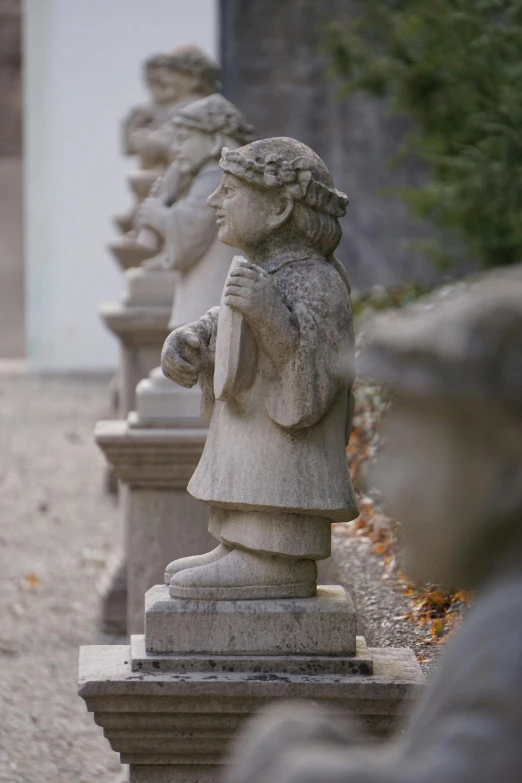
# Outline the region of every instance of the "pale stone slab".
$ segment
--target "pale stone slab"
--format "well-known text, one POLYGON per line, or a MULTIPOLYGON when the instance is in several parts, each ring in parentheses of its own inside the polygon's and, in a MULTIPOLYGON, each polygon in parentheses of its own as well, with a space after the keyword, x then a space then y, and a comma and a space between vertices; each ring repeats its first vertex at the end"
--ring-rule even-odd
POLYGON ((350 656, 356 653, 356 618, 352 600, 341 586, 325 586, 317 588, 317 594, 314 598, 294 599, 201 601, 170 598, 167 585, 155 585, 145 596, 146 615, 145 628, 147 652, 154 653, 203 654, 216 655, 329 655, 350 656))
POLYGON ((122 303, 127 306, 153 306, 170 307, 175 293, 176 274, 171 270, 165 269, 149 270, 141 268, 132 268, 127 270, 124 275, 124 291, 122 297, 122 303))
POLYGON ((358 674, 373 675, 373 662, 363 636, 356 637, 356 652, 354 656, 294 655, 265 656, 245 655, 212 656, 204 655, 187 655, 147 653, 144 635, 131 635, 131 665, 134 672, 169 672, 180 674, 208 671, 219 673, 265 673, 314 675, 319 674, 358 674))
POLYGON ((197 386, 187 389, 178 386, 164 376, 160 367, 153 369, 148 378, 141 380, 136 389, 136 411, 129 415, 129 426, 137 427, 208 427, 208 423, 200 417, 201 395, 200 390, 197 386))
POLYGON ((119 407, 118 415, 123 418, 135 408, 135 397, 136 387, 140 380, 147 377, 160 361, 162 346, 169 332, 168 326, 170 315, 170 306, 127 306, 119 302, 100 305, 100 314, 107 327, 116 335, 120 343, 120 374, 119 407))

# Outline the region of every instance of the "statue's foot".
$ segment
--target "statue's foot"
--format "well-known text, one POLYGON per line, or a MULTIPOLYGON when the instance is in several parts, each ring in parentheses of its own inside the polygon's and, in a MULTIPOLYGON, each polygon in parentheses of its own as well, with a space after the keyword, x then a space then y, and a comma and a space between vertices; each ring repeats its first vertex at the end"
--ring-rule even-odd
POLYGON ((187 598, 199 600, 241 600, 314 597, 316 593, 317 569, 315 561, 295 559, 271 555, 264 555, 236 548, 223 557, 209 564, 183 570, 174 575, 170 582, 169 592, 172 597, 187 598))
POLYGON ((166 585, 170 584, 172 577, 185 569, 192 569, 212 563, 226 556, 232 551, 231 547, 224 544, 220 543, 215 549, 209 552, 199 555, 180 558, 172 562, 166 567, 164 576, 166 585))

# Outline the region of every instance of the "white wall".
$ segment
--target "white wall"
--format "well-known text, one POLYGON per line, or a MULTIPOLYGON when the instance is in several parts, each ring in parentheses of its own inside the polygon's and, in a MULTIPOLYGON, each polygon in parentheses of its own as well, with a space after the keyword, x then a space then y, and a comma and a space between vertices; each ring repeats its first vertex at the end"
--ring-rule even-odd
POLYGON ((217 0, 25 0, 25 230, 28 354, 29 367, 40 370, 95 370, 115 367, 117 356, 117 344, 98 318, 98 303, 119 298, 122 285, 121 274, 104 244, 117 234, 110 217, 128 208, 133 203, 126 185, 126 173, 134 164, 120 155, 119 122, 131 106, 144 100, 145 92, 141 82, 140 64, 148 55, 186 43, 197 43, 211 55, 217 56, 217 0))

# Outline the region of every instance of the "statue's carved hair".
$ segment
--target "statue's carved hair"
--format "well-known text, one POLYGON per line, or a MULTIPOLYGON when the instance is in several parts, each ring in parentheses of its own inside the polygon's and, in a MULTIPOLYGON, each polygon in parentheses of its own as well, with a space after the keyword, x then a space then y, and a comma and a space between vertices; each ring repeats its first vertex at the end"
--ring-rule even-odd
POLYGON ((153 55, 145 61, 144 67, 147 74, 156 69, 164 67, 170 70, 189 74, 200 79, 202 84, 209 93, 219 92, 221 88, 221 70, 218 64, 195 45, 179 46, 171 52, 153 55))
POLYGON ((292 220, 295 228, 317 252, 326 257, 331 256, 341 240, 342 232, 338 219, 345 215, 348 202, 347 196, 335 188, 330 172, 320 157, 304 144, 291 138, 280 137, 258 141, 236 150, 223 149, 220 165, 223 171, 260 187, 283 192, 292 198, 294 205, 292 220))
POLYGON ((285 191, 293 200, 304 204, 314 210, 336 219, 345 215, 348 202, 347 196, 335 188, 330 173, 321 158, 307 146, 293 139, 282 137, 277 137, 254 142, 237 150, 223 149, 220 164, 222 170, 267 189, 277 189, 285 191))
POLYGON ((342 230, 340 225, 338 219, 317 211, 299 202, 295 202, 292 217, 293 223, 295 227, 299 232, 316 251, 319 254, 327 258, 332 255, 339 244, 342 236, 342 230))
POLYGON ((249 124, 243 114, 221 94, 217 93, 193 102, 177 112, 172 119, 173 126, 181 126, 198 130, 204 133, 213 134, 220 133, 234 141, 239 145, 243 145, 249 142, 253 137, 253 126, 249 124))

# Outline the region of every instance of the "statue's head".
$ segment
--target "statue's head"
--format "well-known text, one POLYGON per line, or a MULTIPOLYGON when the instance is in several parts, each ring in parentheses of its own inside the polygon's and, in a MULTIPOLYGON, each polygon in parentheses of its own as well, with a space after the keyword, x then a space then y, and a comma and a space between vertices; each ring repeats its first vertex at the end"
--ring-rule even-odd
POLYGON ((144 66, 146 82, 154 101, 159 104, 166 104, 178 102, 189 96, 203 96, 213 94, 221 89, 221 71, 217 63, 206 55, 199 47, 193 45, 179 46, 170 53, 154 55, 146 61, 144 66))
POLYGON ((344 194, 335 189, 331 175, 321 158, 305 145, 291 138, 277 137, 253 142, 238 149, 223 148, 220 166, 224 173, 220 186, 209 198, 209 204, 216 209, 219 228, 219 237, 222 242, 245 251, 270 240, 277 240, 283 246, 290 244, 300 246, 312 253, 327 257, 331 255, 339 243, 342 232, 338 221, 346 212, 348 200, 344 194))
POLYGON ((512 546, 522 538, 522 268, 499 277, 489 277, 442 300, 376 320, 360 357, 359 372, 390 388, 393 398, 383 424, 383 449, 374 471, 374 482, 382 492, 387 509, 403 526, 407 573, 421 580, 474 588, 512 546))
POLYGON ((236 148, 251 140, 253 135, 253 128, 238 109, 220 94, 217 93, 193 102, 176 112, 172 120, 172 138, 170 148, 170 158, 176 160, 187 171, 198 171, 202 164, 211 160, 218 162, 223 146, 236 148))

